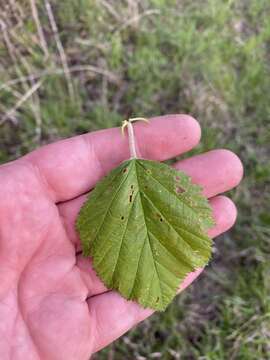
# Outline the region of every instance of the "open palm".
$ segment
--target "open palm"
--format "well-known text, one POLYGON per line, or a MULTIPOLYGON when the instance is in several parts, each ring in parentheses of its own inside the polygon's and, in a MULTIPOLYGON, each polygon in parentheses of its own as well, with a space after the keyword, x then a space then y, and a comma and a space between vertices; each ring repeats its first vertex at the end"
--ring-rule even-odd
MULTIPOLYGON (((151 314, 151 310, 143 309, 135 303, 124 299, 115 292, 107 290, 97 277, 91 267, 91 260, 81 257, 79 240, 74 228, 75 219, 88 191, 95 186, 96 182, 110 170, 129 156, 127 139, 121 136, 119 129, 109 129, 71 138, 41 148, 15 161, 0 167, 0 354, 1 360, 12 359, 58 359, 88 359, 90 355, 108 344, 139 322, 151 314)), ((236 216, 235 206, 227 197, 217 195, 237 185, 242 178, 242 165, 238 158, 228 150, 215 150, 178 162, 175 166, 189 174, 195 183, 202 185, 213 209, 216 225, 210 232, 210 236, 216 236, 229 229, 234 223, 236 216)), ((162 161, 174 157, 191 149, 200 141, 200 127, 194 119, 185 115, 171 115, 151 119, 149 124, 138 123, 134 127, 141 155, 145 158, 162 161)), ((198 276, 201 271, 197 271, 188 276, 180 290, 186 287, 198 276)))

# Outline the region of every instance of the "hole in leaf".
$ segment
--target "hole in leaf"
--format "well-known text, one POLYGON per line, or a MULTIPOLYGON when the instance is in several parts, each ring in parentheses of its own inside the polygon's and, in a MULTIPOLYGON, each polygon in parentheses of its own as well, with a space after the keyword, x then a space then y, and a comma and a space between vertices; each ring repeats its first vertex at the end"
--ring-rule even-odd
POLYGON ((135 188, 134 187, 134 185, 131 185, 131 189, 135 188))
POLYGON ((163 222, 163 218, 160 217, 160 222, 163 222))
POLYGON ((133 187, 135 186, 131 185, 131 192, 129 196, 129 201, 131 204, 133 197, 134 192, 133 187))
POLYGON ((124 168, 123 171, 123 173, 126 173, 127 172, 127 168, 124 168))
POLYGON ((124 216, 121 216, 121 220, 124 220, 124 216))

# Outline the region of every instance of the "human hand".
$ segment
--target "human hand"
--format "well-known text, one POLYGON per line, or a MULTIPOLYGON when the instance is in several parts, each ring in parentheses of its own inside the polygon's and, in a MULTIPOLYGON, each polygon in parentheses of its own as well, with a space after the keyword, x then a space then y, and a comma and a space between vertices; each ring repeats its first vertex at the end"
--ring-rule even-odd
MULTIPOLYGON (((0 358, 4 360, 37 359, 54 360, 85 359, 117 338, 133 326, 150 315, 152 311, 148 309, 142 309, 136 302, 126 301, 116 292, 107 290, 95 274, 91 266, 91 260, 82 256, 80 252, 80 242, 74 227, 76 216, 85 199, 85 193, 95 186, 97 181, 129 156, 127 137, 123 138, 118 129, 109 129, 67 139, 41 148, 15 161, 0 166, 0 358)), ((219 194, 232 188, 241 181, 243 170, 240 160, 228 150, 215 150, 175 163, 176 168, 183 170, 192 177, 193 182, 201 185, 212 206, 216 224, 209 234, 213 237, 225 232, 234 224, 236 217, 236 209, 231 200, 219 194)), ((190 150, 200 141, 200 127, 194 119, 185 115, 171 115, 152 119, 149 124, 139 123, 134 126, 139 150, 144 158, 163 161, 190 150)), ((192 283, 202 270, 188 275, 181 287, 180 291, 192 283)))

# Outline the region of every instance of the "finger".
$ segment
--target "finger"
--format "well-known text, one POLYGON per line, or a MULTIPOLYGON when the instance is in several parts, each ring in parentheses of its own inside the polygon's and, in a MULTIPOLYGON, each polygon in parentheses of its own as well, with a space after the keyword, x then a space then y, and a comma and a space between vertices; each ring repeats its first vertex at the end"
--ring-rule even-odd
POLYGON ((212 197, 220 193, 230 190, 239 184, 243 176, 243 167, 239 158, 231 151, 223 149, 216 150, 213 150, 206 153, 194 156, 178 162, 174 165, 177 169, 182 170, 192 178, 192 182, 202 186, 204 195, 208 197, 212 197))
POLYGON ((85 257, 81 254, 80 253, 77 257, 76 264, 80 271, 81 277, 88 291, 88 293, 87 298, 104 293, 105 292, 109 291, 99 278, 93 268, 91 259, 85 257))
MULTIPOLYGON (((94 351, 97 351, 104 347, 119 337, 135 325, 149 316, 154 312, 150 309, 143 309, 135 302, 126 300, 117 293, 118 292, 110 291, 105 293, 88 299, 88 302, 90 313, 94 315, 96 332, 95 337, 94 351)), ((211 230, 210 235, 213 236, 217 236, 226 231, 235 223, 237 212, 235 206, 231 200, 224 196, 219 196, 212 199, 211 204, 216 223, 216 226, 211 230)), ((188 275, 186 279, 182 284, 180 291, 187 287, 200 273, 202 269, 188 275)))
MULTIPOLYGON (((237 185, 241 180, 243 173, 243 168, 241 162, 237 156, 228 150, 214 150, 200 155, 194 156, 188 159, 178 162, 175 167, 184 171, 191 176, 192 181, 202 186, 206 196, 211 197, 223 192, 231 189, 237 185)), ((65 221, 67 231, 78 252, 80 249, 80 242, 74 226, 76 218, 81 207, 86 199, 86 195, 82 195, 82 196, 67 202, 59 204, 59 211, 65 221)))
POLYGON ((84 194, 72 200, 58 204, 58 210, 67 234, 69 238, 74 245, 75 247, 75 251, 77 252, 81 251, 81 245, 79 237, 77 232, 75 226, 76 219, 81 208, 88 196, 87 194, 84 194))
MULTIPOLYGON (((102 130, 60 141, 43 147, 27 155, 19 160, 32 165, 37 169, 43 182, 49 191, 55 202, 65 201, 76 197, 94 187, 95 183, 110 170, 129 157, 128 142, 128 136, 122 136, 119 128, 111 128, 113 129, 102 130)), ((199 142, 200 136, 200 127, 197 121, 191 117, 186 115, 168 115, 153 118, 147 123, 139 122, 134 125, 134 130, 136 137, 137 146, 142 157, 157 160, 164 160, 170 158, 187 151, 194 147, 199 142)))

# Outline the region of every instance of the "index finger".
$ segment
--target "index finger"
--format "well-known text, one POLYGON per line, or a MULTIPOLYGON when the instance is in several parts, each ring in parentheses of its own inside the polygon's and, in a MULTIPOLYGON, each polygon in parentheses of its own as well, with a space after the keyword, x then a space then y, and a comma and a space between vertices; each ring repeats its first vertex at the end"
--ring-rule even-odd
MULTIPOLYGON (((55 202, 67 201, 80 195, 88 191, 95 186, 96 182, 117 165, 129 157, 128 139, 127 136, 122 136, 119 128, 112 128, 82 135, 56 142, 40 148, 23 157, 18 161, 26 161, 37 169, 53 197, 55 202)), ((176 156, 193 148, 200 141, 200 127, 197 121, 188 115, 167 115, 157 117, 150 119, 149 123, 138 123, 134 124, 134 130, 140 155, 145 158, 162 161, 176 156)))

